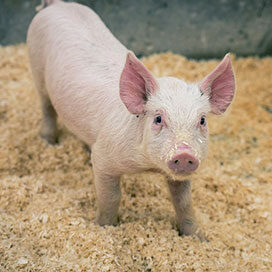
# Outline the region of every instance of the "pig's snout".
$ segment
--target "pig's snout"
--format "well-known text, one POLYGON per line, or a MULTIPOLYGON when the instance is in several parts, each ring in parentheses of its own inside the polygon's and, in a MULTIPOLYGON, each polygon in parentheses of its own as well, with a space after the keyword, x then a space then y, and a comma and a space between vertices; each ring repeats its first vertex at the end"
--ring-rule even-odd
POLYGON ((195 155, 193 153, 190 148, 186 147, 187 148, 178 148, 182 150, 178 153, 179 154, 174 155, 170 161, 168 162, 168 166, 171 170, 177 174, 183 174, 195 171, 198 167, 199 165, 199 161, 195 155))

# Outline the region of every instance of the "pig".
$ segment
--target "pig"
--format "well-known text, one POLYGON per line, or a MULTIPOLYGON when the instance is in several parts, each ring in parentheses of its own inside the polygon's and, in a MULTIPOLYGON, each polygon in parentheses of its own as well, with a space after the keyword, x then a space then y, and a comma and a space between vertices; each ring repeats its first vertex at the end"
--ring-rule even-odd
POLYGON ((178 230, 183 235, 196 235, 203 241, 205 238, 199 227, 193 211, 191 196, 191 183, 187 176, 199 167, 200 162, 206 157, 208 148, 208 132, 207 117, 209 113, 218 114, 224 113, 233 100, 235 89, 235 80, 230 55, 226 55, 217 67, 199 82, 191 83, 172 77, 155 77, 136 56, 116 39, 94 11, 85 6, 75 3, 66 3, 59 0, 44 0, 42 8, 36 15, 30 25, 27 36, 27 43, 31 68, 35 85, 40 97, 43 116, 41 136, 53 145, 58 140, 57 115, 69 130, 89 146, 92 152, 91 159, 93 169, 97 206, 96 222, 100 225, 116 225, 118 221, 118 210, 121 196, 120 185, 120 177, 124 174, 136 173, 147 170, 157 170, 165 175, 176 214, 178 230))

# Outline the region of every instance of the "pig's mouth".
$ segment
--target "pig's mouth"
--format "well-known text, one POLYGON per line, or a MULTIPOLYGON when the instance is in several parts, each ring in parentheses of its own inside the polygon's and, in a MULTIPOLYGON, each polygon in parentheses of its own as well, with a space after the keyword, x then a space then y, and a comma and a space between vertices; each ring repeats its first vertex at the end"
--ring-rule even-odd
POLYGON ((174 180, 179 180, 184 179, 184 177, 190 176, 194 171, 189 172, 185 171, 176 172, 172 171, 171 172, 167 171, 166 174, 174 180))

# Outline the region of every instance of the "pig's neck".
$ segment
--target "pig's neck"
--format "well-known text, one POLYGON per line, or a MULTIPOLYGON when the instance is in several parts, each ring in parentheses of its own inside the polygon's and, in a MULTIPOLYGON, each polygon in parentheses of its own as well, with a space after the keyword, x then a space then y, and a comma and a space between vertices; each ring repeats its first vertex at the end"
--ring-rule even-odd
POLYGON ((131 166, 131 172, 137 172, 147 170, 155 167, 154 166, 153 164, 152 164, 147 152, 147 150, 145 142, 144 135, 146 116, 144 115, 137 116, 133 115, 129 117, 130 127, 129 125, 128 128, 129 141, 128 144, 128 154, 130 158, 132 168, 131 166))
POLYGON ((118 111, 112 112, 113 116, 111 119, 106 119, 106 123, 100 122, 102 123, 102 127, 98 134, 98 137, 95 143, 91 148, 94 152, 92 157, 99 158, 100 163, 105 166, 109 174, 119 176, 123 174, 134 173, 140 172, 152 168, 150 161, 145 151, 144 140, 144 117, 137 118, 136 116, 129 113, 121 107, 118 111), (96 152, 98 156, 95 156, 96 152))

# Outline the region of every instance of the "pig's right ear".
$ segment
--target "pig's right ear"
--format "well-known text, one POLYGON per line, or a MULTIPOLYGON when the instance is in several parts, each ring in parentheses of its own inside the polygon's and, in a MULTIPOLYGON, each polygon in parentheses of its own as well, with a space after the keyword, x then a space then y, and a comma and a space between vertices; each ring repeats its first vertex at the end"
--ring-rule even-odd
POLYGON ((120 82, 120 97, 123 102, 129 111, 133 114, 140 114, 145 112, 145 104, 148 99, 148 96, 155 93, 158 87, 158 85, 155 79, 152 75, 136 56, 132 52, 128 52, 125 65, 121 75, 120 82))

